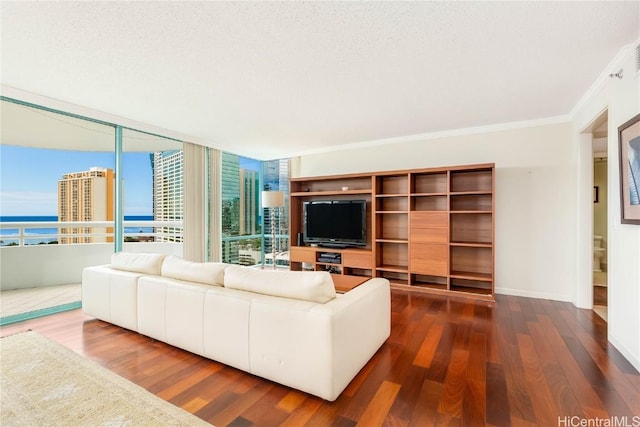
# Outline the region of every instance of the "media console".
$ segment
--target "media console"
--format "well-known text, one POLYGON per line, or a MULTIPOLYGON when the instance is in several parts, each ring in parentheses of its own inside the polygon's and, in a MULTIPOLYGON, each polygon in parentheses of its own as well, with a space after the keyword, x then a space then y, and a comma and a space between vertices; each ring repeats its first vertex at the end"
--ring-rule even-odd
POLYGON ((391 286, 398 289, 456 295, 490 300, 494 299, 495 184, 494 163, 446 167, 298 178, 290 179, 290 242, 297 241, 296 236, 304 230, 303 207, 305 203, 327 200, 364 200, 366 204, 366 246, 359 248, 334 249, 308 246, 291 246, 290 251, 291 270, 313 269, 329 271, 334 274, 364 277, 383 277, 390 280, 391 286))
POLYGON ((372 277, 373 271, 373 258, 371 249, 331 249, 322 247, 302 246, 292 246, 290 249, 290 264, 292 270, 304 270, 305 268, 317 271, 328 271, 335 274, 372 277))

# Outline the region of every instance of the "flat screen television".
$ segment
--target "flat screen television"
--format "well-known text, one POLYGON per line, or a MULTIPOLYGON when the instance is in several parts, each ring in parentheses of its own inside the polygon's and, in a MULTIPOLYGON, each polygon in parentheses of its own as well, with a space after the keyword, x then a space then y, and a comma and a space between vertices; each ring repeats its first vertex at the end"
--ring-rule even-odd
POLYGON ((366 235, 366 200, 322 200, 320 201, 308 201, 303 203, 303 234, 304 242, 308 244, 315 244, 319 246, 339 248, 339 247, 366 246, 367 242, 366 235))

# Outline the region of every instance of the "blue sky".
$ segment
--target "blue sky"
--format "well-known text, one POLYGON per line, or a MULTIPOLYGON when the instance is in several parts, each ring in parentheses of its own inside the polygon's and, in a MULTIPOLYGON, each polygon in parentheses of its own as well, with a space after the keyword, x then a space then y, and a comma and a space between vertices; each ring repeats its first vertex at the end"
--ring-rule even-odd
MULTIPOLYGON (((114 153, 66 151, 62 150, 40 149, 2 145, 0 149, 0 215, 5 216, 57 215, 57 182, 65 173, 85 171, 95 166, 109 168, 115 168, 114 153)), ((152 215, 152 179, 149 153, 124 153, 123 158, 123 166, 125 205, 125 215, 152 215)))
MULTIPOLYGON (((85 171, 95 166, 109 168, 115 168, 114 153, 67 151, 63 150, 39 149, 2 145, 0 149, 0 216, 34 216, 57 215, 57 182, 65 173, 85 171)), ((152 177, 149 153, 123 153, 124 202, 124 214, 128 216, 133 215, 152 215, 152 177)), ((240 157, 240 166, 246 169, 259 170, 260 161, 240 157)))

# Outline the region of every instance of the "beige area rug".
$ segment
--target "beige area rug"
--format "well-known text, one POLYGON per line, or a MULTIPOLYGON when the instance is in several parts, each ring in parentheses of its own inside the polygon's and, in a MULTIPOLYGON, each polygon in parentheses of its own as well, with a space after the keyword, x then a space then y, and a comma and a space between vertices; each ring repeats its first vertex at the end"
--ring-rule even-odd
POLYGON ((115 374, 92 361, 82 357, 69 349, 34 332, 29 331, 0 339, 0 376, 1 380, 0 423, 2 427, 19 426, 211 426, 203 420, 161 399, 139 386, 115 374))

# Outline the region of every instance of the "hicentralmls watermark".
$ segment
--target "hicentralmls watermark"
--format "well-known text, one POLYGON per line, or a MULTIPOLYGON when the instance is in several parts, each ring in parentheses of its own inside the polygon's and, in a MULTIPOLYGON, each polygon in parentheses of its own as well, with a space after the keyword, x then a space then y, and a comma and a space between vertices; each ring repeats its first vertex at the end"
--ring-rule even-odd
POLYGON ((570 416, 558 417, 558 427, 640 427, 640 415, 635 416, 614 416, 607 418, 587 418, 576 416, 570 416))

